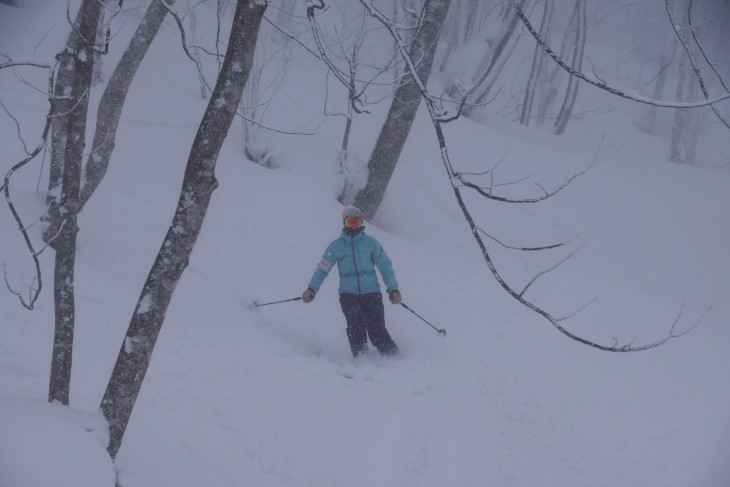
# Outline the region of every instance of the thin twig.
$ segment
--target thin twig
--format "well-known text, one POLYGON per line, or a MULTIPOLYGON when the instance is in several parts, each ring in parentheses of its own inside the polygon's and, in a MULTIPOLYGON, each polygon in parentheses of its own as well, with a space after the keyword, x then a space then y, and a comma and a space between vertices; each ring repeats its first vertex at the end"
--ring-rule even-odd
POLYGON ((527 283, 519 294, 520 297, 524 296, 527 290, 541 277, 551 272, 571 258, 584 247, 582 246, 570 253, 561 260, 552 266, 538 273, 527 283))
POLYGON ((16 117, 12 115, 12 114, 0 98, 0 105, 8 116, 9 116, 16 126, 17 136, 23 146, 23 149, 26 155, 29 155, 28 149, 25 141, 23 137, 22 138, 21 128, 20 124, 16 117))

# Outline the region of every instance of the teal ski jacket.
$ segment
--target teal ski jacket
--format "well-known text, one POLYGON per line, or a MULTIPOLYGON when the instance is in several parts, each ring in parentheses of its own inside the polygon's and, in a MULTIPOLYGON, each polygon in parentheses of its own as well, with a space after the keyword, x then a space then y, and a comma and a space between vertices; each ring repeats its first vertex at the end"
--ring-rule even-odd
POLYGON ((349 294, 360 295, 379 292, 380 287, 375 270, 376 266, 386 286, 388 295, 399 288, 396 280, 391 261, 379 242, 374 238, 361 231, 352 237, 343 231, 340 237, 329 244, 309 283, 308 287, 316 293, 329 273, 333 265, 337 264, 340 278, 339 289, 339 294, 349 294))

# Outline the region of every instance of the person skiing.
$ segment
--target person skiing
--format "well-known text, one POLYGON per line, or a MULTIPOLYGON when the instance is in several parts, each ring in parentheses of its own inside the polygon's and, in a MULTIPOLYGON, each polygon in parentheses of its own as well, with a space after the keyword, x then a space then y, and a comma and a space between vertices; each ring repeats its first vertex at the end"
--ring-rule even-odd
POLYGON ((307 288, 302 295, 302 301, 307 304, 312 301, 333 265, 337 264, 339 273, 339 300, 347 323, 346 332, 353 356, 357 356, 368 351, 368 338, 383 356, 392 356, 398 354, 398 348, 385 327, 383 299, 375 270, 377 266, 392 304, 400 304, 402 299, 393 269, 391 261, 379 242, 373 237, 364 233, 363 219, 361 210, 349 205, 342 212, 343 229, 340 236, 329 244, 311 278, 307 288))

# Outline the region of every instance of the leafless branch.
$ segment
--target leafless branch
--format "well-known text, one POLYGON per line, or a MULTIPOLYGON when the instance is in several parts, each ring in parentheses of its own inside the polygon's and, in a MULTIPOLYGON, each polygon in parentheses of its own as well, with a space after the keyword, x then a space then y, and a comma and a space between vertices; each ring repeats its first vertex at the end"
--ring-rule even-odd
POLYGON ((48 69, 51 70, 53 69, 51 65, 47 62, 34 59, 13 59, 9 58, 6 62, 0 64, 0 69, 15 67, 25 66, 29 66, 48 69))
MULTIPOLYGON (((691 49, 687 42, 680 33, 670 6, 669 0, 665 0, 665 6, 673 30, 677 38, 684 49, 697 79, 698 79, 701 90, 705 98, 709 99, 710 96, 708 91, 702 74, 696 62, 691 49)), ((720 121, 728 128, 730 128, 730 123, 717 109, 713 104, 710 107, 720 121)), ((688 7, 688 18, 692 35, 697 45, 701 46, 697 39, 691 23, 691 1, 688 7)), ((727 92, 727 88, 723 82, 723 87, 727 92)))
POLYGON ((199 59, 189 49, 186 38, 186 32, 181 18, 180 17, 165 0, 159 0, 175 21, 181 34, 181 41, 184 52, 189 59, 194 62, 198 71, 200 78, 203 82, 209 94, 212 93, 212 89, 205 78, 203 68, 199 59))
POLYGON ((571 318, 575 316, 582 311, 587 308, 598 300, 597 296, 590 301, 586 303, 574 311, 570 313, 569 314, 559 318, 556 318, 556 321, 561 322, 571 318))
POLYGON ((40 294, 42 287, 42 278, 38 256, 22 221, 13 203, 10 193, 10 180, 14 172, 26 165, 40 152, 45 145, 49 132, 52 119, 49 114, 46 119, 46 123, 42 135, 42 142, 24 159, 13 166, 5 175, 3 184, 0 189, 4 191, 6 201, 30 252, 35 264, 36 274, 35 283, 37 280, 37 286, 27 302, 18 294, 21 304, 27 309, 32 310, 34 305, 40 294))
POLYGON ((561 247, 569 244, 576 240, 580 236, 578 235, 567 241, 555 244, 551 244, 546 246, 531 247, 517 246, 513 246, 506 244, 487 232, 483 228, 477 227, 478 231, 491 240, 503 247, 510 250, 515 250, 528 252, 533 251, 538 251, 549 250, 561 247))
POLYGON ((12 114, 6 106, 0 98, 0 105, 8 116, 9 116, 16 126, 17 136, 22 143, 25 154, 27 155, 29 154, 27 146, 25 141, 22 136, 20 124, 16 118, 12 114))
POLYGON ((544 52, 564 70, 571 75, 600 89, 629 100, 653 106, 672 108, 697 108, 709 106, 730 98, 730 92, 726 92, 714 98, 695 102, 665 101, 655 99, 641 96, 637 93, 630 93, 619 90, 584 73, 578 71, 570 66, 558 55, 554 52, 541 36, 534 28, 518 4, 516 0, 512 0, 512 4, 521 20, 531 34, 542 48, 544 52))
POLYGON ((460 117, 463 109, 467 100, 468 96, 466 93, 462 93, 462 98, 456 113, 452 116, 447 118, 439 118, 439 123, 448 123, 457 119, 460 117))
POLYGON ((482 187, 464 178, 461 173, 456 172, 452 174, 459 182, 464 187, 474 190, 479 194, 491 200, 509 203, 520 203, 529 204, 541 202, 557 194, 567 187, 577 178, 583 175, 595 164, 595 160, 584 169, 576 173, 565 179, 563 183, 553 190, 548 191, 538 183, 534 183, 544 192, 540 196, 528 198, 510 198, 493 194, 490 187, 482 187))
MULTIPOLYGON (((68 220, 69 219, 64 219, 59 226, 59 227, 55 234, 49 238, 45 245, 38 250, 35 254, 35 256, 40 256, 46 248, 50 247, 55 240, 57 239, 68 220)), ((32 226, 33 224, 29 225, 32 226)))
POLYGON ((16 79, 21 83, 27 86, 32 90, 42 95, 46 98, 50 98, 54 96, 53 95, 37 87, 25 79, 21 74, 15 71, 13 73, 16 79))
MULTIPOLYGON (((86 39, 81 33, 75 23, 71 18, 70 7, 70 1, 67 1, 66 17, 69 24, 80 40, 88 46, 88 48, 94 52, 104 55, 108 53, 111 36, 111 24, 116 15, 121 11, 124 0, 119 0, 116 8, 113 10, 107 6, 104 2, 101 2, 101 6, 112 12, 112 14, 106 23, 105 30, 105 42, 103 50, 97 47, 95 40, 86 39)), ((164 0, 161 0, 164 4, 164 0)))
POLYGON ((688 20, 690 27, 690 31, 696 46, 698 47, 698 49, 706 62, 710 67, 717 77, 722 86, 725 91, 730 91, 724 79, 721 74, 717 71, 715 63, 711 62, 705 50, 703 45, 697 37, 696 29, 697 27, 692 21, 692 13, 694 0, 690 0, 688 7, 688 20))
POLYGON ((552 266, 538 273, 527 283, 519 294, 520 297, 524 296, 528 289, 541 277, 551 272, 571 258, 579 251, 583 248, 582 246, 570 253, 561 260, 552 266))
POLYGON ((32 304, 28 304, 33 300, 33 294, 36 290, 35 284, 36 282, 36 278, 34 278, 32 283, 28 284, 24 282, 24 286, 28 293, 28 301, 24 300, 23 291, 16 291, 10 284, 8 275, 7 270, 6 262, 3 260, 3 275, 8 291, 12 294, 18 297, 22 305, 27 309, 32 310, 32 304))
MULTIPOLYGON (((561 325, 559 319, 553 316, 541 307, 525 299, 523 295, 525 290, 521 293, 517 292, 510 284, 506 282, 496 267, 481 236, 481 231, 477 226, 463 198, 461 191, 461 179, 456 175, 451 162, 440 118, 442 116, 434 99, 428 92, 423 82, 419 78, 412 61, 400 42, 398 42, 401 54, 411 72, 424 100, 434 127, 439 145, 443 164, 449 177, 455 197, 465 219, 482 253, 483 258, 489 270, 500 285, 511 297, 527 308, 543 317, 561 333, 570 338, 580 343, 603 351, 614 352, 634 352, 646 350, 657 347, 676 337, 686 334, 689 330, 679 333, 674 332, 681 316, 681 312, 673 324, 668 334, 662 339, 645 345, 635 346, 631 343, 621 346, 616 342, 611 346, 598 343, 576 335, 561 325)), ((375 17, 389 29, 395 41, 400 41, 400 36, 393 27, 391 22, 374 8, 369 0, 360 0, 371 13, 375 17)), ((513 0, 519 13, 524 17, 519 7, 513 0)), ((702 320, 701 318, 692 328, 702 320)))

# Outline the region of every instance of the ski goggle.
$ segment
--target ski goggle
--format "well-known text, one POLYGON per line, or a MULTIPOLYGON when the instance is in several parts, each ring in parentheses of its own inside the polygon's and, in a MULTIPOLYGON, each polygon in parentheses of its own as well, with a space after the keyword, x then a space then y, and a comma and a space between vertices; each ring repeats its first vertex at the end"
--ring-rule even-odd
POLYGON ((347 217, 344 221, 344 225, 346 228, 355 229, 361 228, 363 225, 363 219, 358 217, 347 217))

